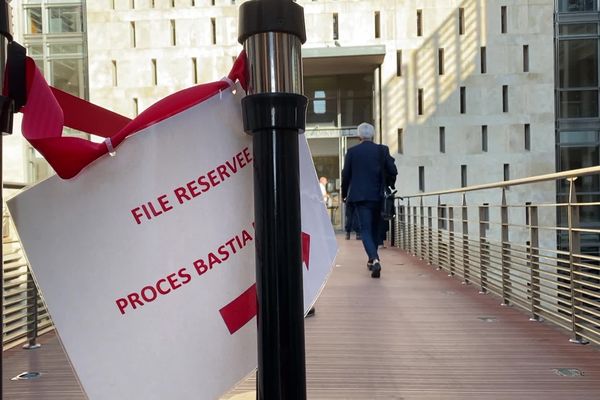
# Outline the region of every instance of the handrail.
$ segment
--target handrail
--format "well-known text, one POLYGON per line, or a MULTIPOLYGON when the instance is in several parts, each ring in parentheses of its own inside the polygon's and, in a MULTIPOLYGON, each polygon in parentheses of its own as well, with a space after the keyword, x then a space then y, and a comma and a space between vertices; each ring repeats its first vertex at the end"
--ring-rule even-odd
POLYGON ((596 166, 594 167, 590 167, 570 170, 548 174, 534 176, 526 178, 522 178, 485 184, 476 185, 447 190, 436 191, 432 192, 426 192, 408 195, 402 195, 401 197, 406 199, 411 198, 460 193, 489 189, 502 188, 526 184, 537 183, 545 181, 589 175, 600 173, 600 166, 596 166))
POLYGON ((5 181, 2 183, 2 187, 8 189, 22 189, 26 187, 27 185, 26 183, 16 182, 11 182, 5 181))
POLYGON ((579 176, 600 175, 600 166, 590 167, 487 184, 410 195, 396 198, 397 213, 392 225, 394 245, 461 279, 464 283, 478 286, 481 293, 490 293, 501 297, 501 305, 518 307, 529 313, 533 321, 546 320, 571 332, 571 342, 582 344, 590 342, 600 345, 600 213, 600 194, 593 197, 587 193, 580 203, 577 196, 575 181, 579 176), (539 190, 519 191, 517 196, 509 196, 507 189, 513 186, 555 181, 566 178, 568 182, 561 194, 569 197, 567 201, 559 202, 554 188, 549 188, 546 196, 540 196, 539 190), (492 190, 480 196, 467 196, 466 193, 486 189, 492 190), (448 201, 442 201, 443 195, 463 194, 448 201))

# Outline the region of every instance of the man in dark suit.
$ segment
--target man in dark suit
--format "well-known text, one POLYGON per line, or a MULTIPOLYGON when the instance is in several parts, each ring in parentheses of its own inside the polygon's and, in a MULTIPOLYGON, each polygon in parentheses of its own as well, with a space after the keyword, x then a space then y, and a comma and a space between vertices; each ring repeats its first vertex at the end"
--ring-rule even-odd
POLYGON ((344 167, 342 173, 342 197, 346 203, 351 204, 356 208, 360 224, 362 242, 368 257, 367 265, 373 278, 380 278, 381 265, 377 251, 381 220, 381 203, 383 190, 386 185, 394 188, 397 172, 396 166, 387 146, 374 144, 373 139, 375 131, 373 126, 367 123, 362 123, 357 128, 360 144, 349 149, 345 157, 344 167))

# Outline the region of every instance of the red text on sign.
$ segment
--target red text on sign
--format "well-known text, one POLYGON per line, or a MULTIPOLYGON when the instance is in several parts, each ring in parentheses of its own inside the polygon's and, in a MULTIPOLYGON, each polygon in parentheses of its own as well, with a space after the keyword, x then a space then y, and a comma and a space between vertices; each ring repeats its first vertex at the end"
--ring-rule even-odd
POLYGON ((152 285, 147 285, 138 292, 134 292, 129 294, 125 297, 116 300, 116 304, 121 314, 125 314, 128 308, 135 309, 139 306, 140 307, 157 299, 159 295, 165 295, 177 289, 190 282, 193 277, 187 272, 186 268, 182 268, 174 273, 169 274, 167 277, 159 279, 157 282, 152 285))

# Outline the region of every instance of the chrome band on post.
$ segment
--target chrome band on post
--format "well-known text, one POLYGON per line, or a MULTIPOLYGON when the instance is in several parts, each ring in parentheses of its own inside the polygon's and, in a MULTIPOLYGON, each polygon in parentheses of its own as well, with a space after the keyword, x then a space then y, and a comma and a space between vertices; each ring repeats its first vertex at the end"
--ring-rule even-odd
POLYGON ((302 79, 302 69, 301 40, 296 36, 291 34, 279 32, 265 32, 250 36, 244 43, 244 47, 248 56, 249 76, 248 94, 277 93, 287 93, 302 94, 303 90, 302 79))

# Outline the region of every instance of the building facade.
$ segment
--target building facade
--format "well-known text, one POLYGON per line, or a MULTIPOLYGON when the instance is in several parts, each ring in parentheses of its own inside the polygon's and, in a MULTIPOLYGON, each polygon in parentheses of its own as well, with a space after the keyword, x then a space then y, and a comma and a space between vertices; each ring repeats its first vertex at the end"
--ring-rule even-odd
MULTIPOLYGON (((398 185, 400 193, 409 194, 498 181, 552 172, 598 162, 598 53, 597 4, 596 0, 473 0, 375 0, 371 1, 303 0, 308 42, 303 46, 305 93, 310 100, 307 118, 307 134, 319 176, 328 177, 334 223, 340 224, 339 178, 345 150, 357 142, 354 128, 362 121, 372 122, 377 130, 377 141, 389 146, 399 170, 398 185)), ((237 39, 239 0, 90 0, 86 2, 23 0, 14 2, 16 35, 43 69, 50 83, 131 118, 159 99, 186 87, 224 77, 242 48, 237 39)), ((20 164, 22 170, 40 169, 34 152, 14 136, 4 162, 20 164)), ((556 188, 552 185, 533 193, 523 193, 516 188, 507 194, 521 202, 553 201, 556 188)), ((41 178, 42 173, 15 173, 15 180, 30 181, 41 178)), ((482 194, 482 202, 491 200, 482 194)))
MULTIPOLYGON (((354 129, 362 121, 372 122, 377 128, 379 141, 389 146, 399 168, 398 186, 401 193, 415 193, 495 181, 555 171, 554 36, 554 1, 449 0, 444 2, 384 0, 366 1, 299 1, 305 11, 307 42, 304 46, 305 92, 310 101, 307 119, 307 131, 318 174, 328 178, 336 224, 340 222, 337 196, 343 153, 355 142, 354 129)), ((230 0, 92 0, 87 3, 87 20, 91 101, 131 117, 169 93, 197 83, 219 79, 226 74, 241 47, 237 41, 238 3, 230 0)), ((540 192, 533 201, 552 199, 552 189, 547 193, 540 192)), ((520 196, 517 189, 510 196, 520 196)))

